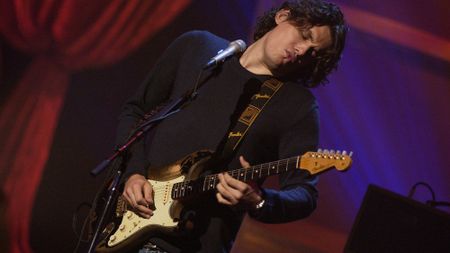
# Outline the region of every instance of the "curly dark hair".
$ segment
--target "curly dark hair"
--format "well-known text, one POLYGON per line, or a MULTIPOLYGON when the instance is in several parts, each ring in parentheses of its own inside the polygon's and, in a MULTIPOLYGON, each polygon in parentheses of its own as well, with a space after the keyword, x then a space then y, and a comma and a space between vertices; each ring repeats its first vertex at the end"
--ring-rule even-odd
POLYGON ((287 20, 302 29, 308 29, 314 26, 329 26, 332 38, 332 45, 326 49, 322 50, 319 53, 314 62, 294 73, 286 78, 296 80, 308 87, 315 87, 320 84, 328 83, 327 75, 336 69, 342 53, 345 43, 346 34, 348 29, 345 23, 343 14, 337 5, 320 0, 297 0, 295 1, 286 1, 280 7, 272 9, 259 18, 254 33, 254 40, 256 41, 262 37, 276 26, 275 17, 277 12, 284 9, 291 11, 287 20))

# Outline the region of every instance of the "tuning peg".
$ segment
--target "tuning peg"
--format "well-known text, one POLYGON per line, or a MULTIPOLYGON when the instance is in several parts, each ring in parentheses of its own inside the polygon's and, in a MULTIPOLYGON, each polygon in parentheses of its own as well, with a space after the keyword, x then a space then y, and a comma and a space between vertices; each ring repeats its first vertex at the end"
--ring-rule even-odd
POLYGON ((349 156, 350 157, 352 157, 353 153, 354 152, 350 151, 349 156))
POLYGON ((335 154, 335 150, 331 149, 333 150, 330 150, 330 154, 335 154))
POLYGON ((342 150, 342 155, 345 155, 343 156, 347 155, 347 151, 345 149, 343 152, 342 150))
POLYGON ((322 153, 322 149, 320 147, 317 151, 318 153, 322 153))
POLYGON ((337 151, 336 152, 337 155, 341 155, 341 151, 339 150, 337 151))
POLYGON ((323 151, 324 154, 329 154, 329 150, 325 149, 323 151))

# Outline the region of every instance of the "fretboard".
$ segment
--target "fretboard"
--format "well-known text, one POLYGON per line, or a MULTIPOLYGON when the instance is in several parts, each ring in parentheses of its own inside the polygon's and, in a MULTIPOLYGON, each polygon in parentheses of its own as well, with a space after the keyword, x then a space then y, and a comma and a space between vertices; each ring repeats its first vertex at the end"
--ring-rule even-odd
MULTIPOLYGON (((244 168, 228 171, 226 172, 234 178, 244 182, 257 179, 264 178, 268 176, 275 175, 298 168, 300 156, 298 156, 276 161, 253 166, 249 168, 244 168)), ((188 197, 192 195, 214 190, 219 181, 217 173, 199 178, 196 180, 190 180, 177 183, 174 184, 171 193, 172 199, 178 199, 188 197)))

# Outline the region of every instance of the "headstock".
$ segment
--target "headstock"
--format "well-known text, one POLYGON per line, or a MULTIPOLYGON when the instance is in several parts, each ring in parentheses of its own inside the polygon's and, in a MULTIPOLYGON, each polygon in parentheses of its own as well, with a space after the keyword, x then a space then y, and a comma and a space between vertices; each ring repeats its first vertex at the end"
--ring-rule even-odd
POLYGON ((324 171, 333 167, 340 171, 344 171, 348 169, 351 165, 352 161, 351 157, 352 153, 351 151, 348 155, 346 151, 322 150, 320 149, 316 152, 308 152, 301 156, 300 163, 297 167, 303 169, 308 170, 312 174, 316 174, 324 171))

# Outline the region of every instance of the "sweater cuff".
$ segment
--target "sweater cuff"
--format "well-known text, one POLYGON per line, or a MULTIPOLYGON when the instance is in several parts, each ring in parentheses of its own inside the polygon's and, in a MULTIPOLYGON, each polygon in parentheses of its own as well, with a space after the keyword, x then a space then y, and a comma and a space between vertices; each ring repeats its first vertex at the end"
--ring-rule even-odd
MULTIPOLYGON (((274 190, 269 189, 261 188, 261 192, 263 201, 264 201, 261 207, 252 209, 248 211, 249 216, 257 220, 259 219, 268 213, 270 213, 270 210, 272 210, 274 205, 276 193, 276 191, 274 190)), ((262 202, 258 203, 261 204, 261 203, 262 202)))

